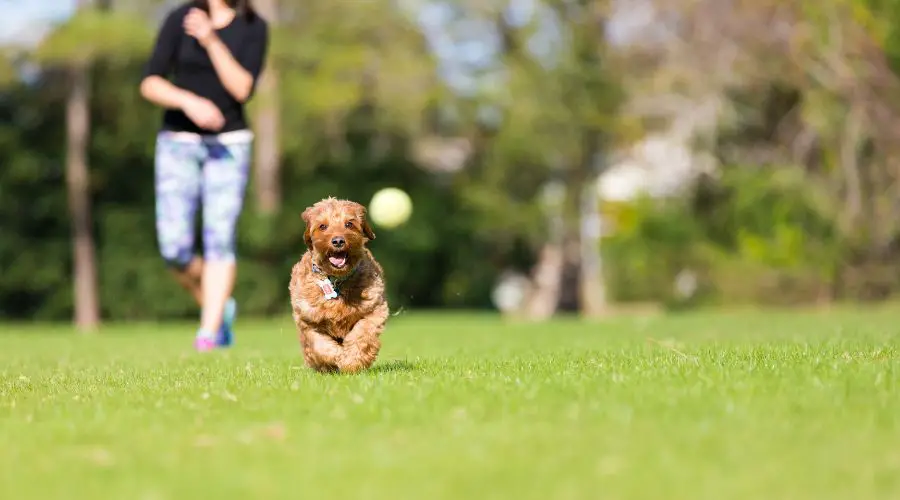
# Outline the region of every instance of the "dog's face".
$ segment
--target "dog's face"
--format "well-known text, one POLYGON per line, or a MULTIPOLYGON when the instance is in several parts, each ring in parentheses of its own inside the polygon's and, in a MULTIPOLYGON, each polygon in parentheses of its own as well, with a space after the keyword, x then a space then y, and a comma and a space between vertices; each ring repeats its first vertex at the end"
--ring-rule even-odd
POLYGON ((313 253, 314 263, 331 276, 341 276, 351 272, 363 256, 366 242, 374 239, 375 235, 366 218, 366 208, 359 203, 331 198, 328 198, 318 202, 304 211, 302 217, 306 224, 304 238, 307 246, 313 253))

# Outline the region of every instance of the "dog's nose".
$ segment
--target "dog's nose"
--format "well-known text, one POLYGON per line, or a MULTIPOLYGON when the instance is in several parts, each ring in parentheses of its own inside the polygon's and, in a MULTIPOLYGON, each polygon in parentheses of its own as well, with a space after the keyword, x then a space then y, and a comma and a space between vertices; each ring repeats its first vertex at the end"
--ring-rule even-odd
POLYGON ((331 243, 335 248, 342 248, 345 244, 345 239, 342 237, 339 236, 332 238, 331 243))

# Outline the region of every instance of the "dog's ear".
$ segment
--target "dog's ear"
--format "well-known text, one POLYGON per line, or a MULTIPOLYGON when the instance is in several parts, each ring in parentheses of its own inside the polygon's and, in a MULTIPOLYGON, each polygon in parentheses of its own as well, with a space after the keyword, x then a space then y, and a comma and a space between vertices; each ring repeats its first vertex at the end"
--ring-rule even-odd
POLYGON ((305 223, 306 226, 304 232, 304 240, 307 247, 311 249, 312 247, 311 222, 313 215, 313 207, 307 207, 301 215, 301 217, 305 223))
POLYGON ((369 223, 367 218, 364 215, 361 220, 361 224, 362 230, 365 236, 370 240, 374 240, 376 236, 369 223))
POLYGON ((375 240, 375 234, 369 223, 367 216, 367 211, 366 207, 361 204, 353 202, 353 207, 357 217, 359 219, 361 228, 363 233, 367 239, 371 240, 375 240))

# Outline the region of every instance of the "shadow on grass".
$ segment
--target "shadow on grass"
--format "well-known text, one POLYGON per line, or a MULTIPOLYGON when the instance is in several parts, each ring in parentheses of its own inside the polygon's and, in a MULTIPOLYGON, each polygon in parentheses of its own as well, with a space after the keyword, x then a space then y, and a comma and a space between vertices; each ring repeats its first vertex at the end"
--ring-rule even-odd
POLYGON ((392 373, 396 374, 420 370, 421 368, 415 364, 404 360, 392 360, 382 363, 376 364, 369 369, 352 374, 348 374, 342 373, 337 370, 324 371, 319 374, 326 376, 361 376, 377 374, 385 374, 392 373))
POLYGON ((393 360, 377 364, 367 371, 374 374, 389 373, 398 373, 416 371, 420 369, 420 367, 413 363, 403 360, 393 360))

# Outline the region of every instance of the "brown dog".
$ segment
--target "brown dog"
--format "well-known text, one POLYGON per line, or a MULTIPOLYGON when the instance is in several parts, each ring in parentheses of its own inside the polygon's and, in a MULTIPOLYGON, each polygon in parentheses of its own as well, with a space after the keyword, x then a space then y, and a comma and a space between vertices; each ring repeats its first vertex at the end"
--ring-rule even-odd
POLYGON ((375 235, 366 219, 366 208, 357 203, 328 197, 306 209, 301 216, 306 223, 305 238, 307 250, 292 270, 289 288, 292 310, 307 366, 319 371, 357 372, 372 366, 380 350, 380 337, 389 314, 382 269, 365 246, 375 235))

